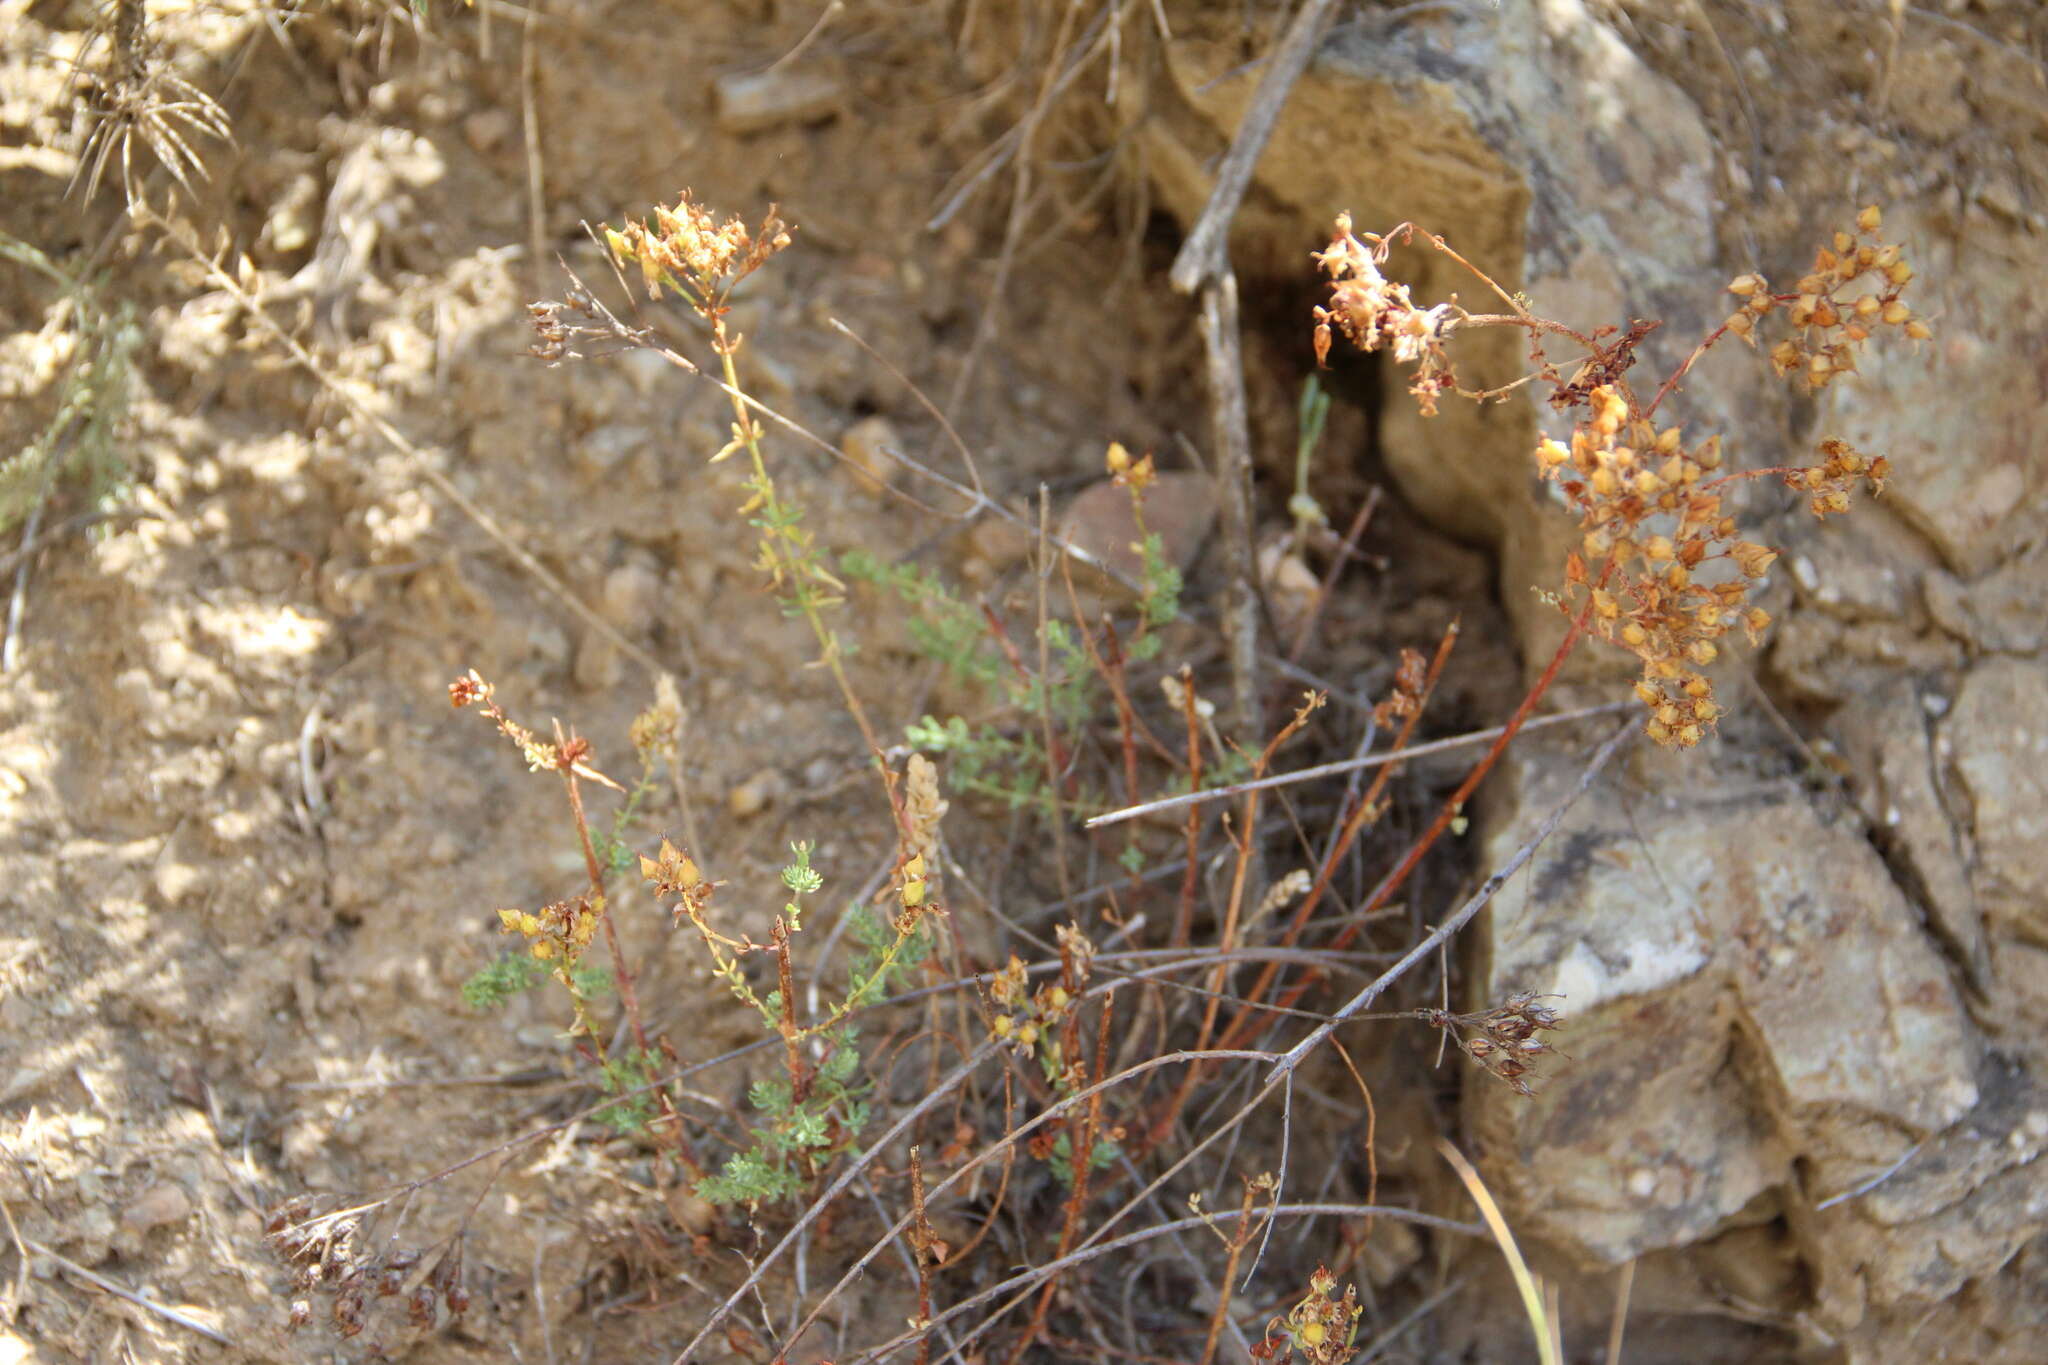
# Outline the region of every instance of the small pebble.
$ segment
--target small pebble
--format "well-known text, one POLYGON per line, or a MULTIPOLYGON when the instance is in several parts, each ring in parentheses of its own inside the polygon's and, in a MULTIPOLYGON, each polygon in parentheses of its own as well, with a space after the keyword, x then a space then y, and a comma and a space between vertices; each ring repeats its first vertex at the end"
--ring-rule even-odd
POLYGON ((463 121, 463 136, 473 150, 481 155, 495 150, 507 140, 514 128, 514 120, 509 111, 498 109, 486 109, 471 115, 463 121))
POLYGON ((662 596, 662 579, 655 566, 638 557, 618 565, 608 574, 603 587, 604 613, 612 624, 625 631, 643 630, 654 624, 662 596))
POLYGON ((159 1227, 181 1222, 191 1213, 191 1199, 180 1185, 169 1182, 159 1182, 145 1190, 124 1209, 121 1215, 122 1224, 134 1233, 142 1234, 159 1227))
MULTIPOLYGON (((1140 537, 1129 490, 1105 478, 1076 495, 1060 527, 1063 538, 1098 558, 1131 582, 1143 580, 1143 561, 1134 544, 1140 537)), ((1160 474, 1144 499, 1144 520, 1147 530, 1160 535, 1167 563, 1184 570, 1191 562, 1217 516, 1213 482, 1205 474, 1194 472, 1168 472, 1160 474)))
POLYGON ((717 1225, 718 1215, 716 1206, 679 1186, 672 1186, 666 1191, 665 1199, 672 1216, 679 1227, 693 1237, 704 1235, 717 1225))
POLYGON ((837 116, 843 100, 843 87, 836 77, 821 71, 793 71, 777 73, 733 74, 717 78, 714 87, 717 129, 728 134, 752 133, 791 124, 819 123, 837 116))
POLYGON ((862 419, 849 426, 841 436, 840 447, 850 463, 849 471, 859 486, 869 493, 880 493, 900 465, 886 451, 903 449, 903 440, 895 425, 886 417, 874 415, 862 419))
POLYGON ((577 649, 572 674, 577 685, 589 693, 607 693, 617 689, 623 674, 623 660, 618 649, 608 640, 593 631, 585 634, 577 649))
POLYGON ((203 1110, 207 1109, 207 1085, 203 1074, 197 1066, 188 1059, 180 1059, 173 1066, 169 1080, 169 1089, 173 1098, 195 1109, 203 1110))
POLYGON ((740 819, 750 818, 764 811, 780 793, 782 786, 781 775, 771 769, 764 769, 731 790, 727 802, 730 813, 740 819))

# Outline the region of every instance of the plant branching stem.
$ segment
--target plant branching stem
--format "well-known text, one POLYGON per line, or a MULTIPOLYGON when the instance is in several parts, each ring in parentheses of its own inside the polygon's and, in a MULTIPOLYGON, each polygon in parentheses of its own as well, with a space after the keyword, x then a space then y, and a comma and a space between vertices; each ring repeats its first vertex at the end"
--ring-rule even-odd
POLYGON ((1604 742, 1587 765, 1572 793, 1552 811, 1538 831, 1455 912, 1299 1043, 1285 1053, 1268 1076, 1276 1081, 1290 1072, 1345 1021, 1372 1004, 1387 987, 1456 934, 1526 862, 1568 812, 1623 743, 1637 732, 1633 725, 1623 725, 1604 742))

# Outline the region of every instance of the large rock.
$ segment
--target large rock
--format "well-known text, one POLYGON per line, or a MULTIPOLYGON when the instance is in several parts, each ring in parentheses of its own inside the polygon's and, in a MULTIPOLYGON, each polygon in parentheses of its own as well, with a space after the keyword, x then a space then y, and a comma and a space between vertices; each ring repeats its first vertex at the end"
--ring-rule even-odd
MULTIPOLYGON (((1364 231, 1417 222, 1549 316, 1586 329, 1660 318, 1627 378, 1646 393, 1728 309, 1723 282, 1754 267, 1787 289, 1829 231, 1873 197, 1917 273, 1907 302, 1936 329, 1932 344, 1869 347, 1858 373, 1807 399, 1740 344, 1722 343, 1697 364, 1658 416, 1725 437, 1734 468, 1795 464, 1826 434, 1893 461, 1883 506, 1821 525, 1769 480, 1737 490, 1738 515, 1784 554, 1768 600, 1782 627, 1762 678, 1806 735, 1796 757, 1838 766, 1844 784, 1791 782, 1777 730, 1731 720, 1718 740, 1682 760, 1643 752, 1595 792, 1474 930, 1470 1007, 1525 989, 1564 993, 1571 1060, 1529 1101, 1474 1073, 1467 1110, 1519 1232, 1602 1264, 1669 1249, 1709 1284, 1734 1245, 1765 1283, 1689 1303, 1805 1325, 1858 1360, 1910 1359, 1916 1326, 1975 1292, 1988 1341, 2027 1314, 1994 1306, 2048 1222, 2044 1031, 2048 1018, 2048 669, 2039 660, 2048 613, 2048 442, 2037 414, 2048 382, 2048 294, 2014 286, 2048 270, 2042 219, 2015 188, 2043 177, 2037 71, 1964 33, 1914 20, 1878 79, 1836 5, 1764 6, 1751 26, 1717 25, 1709 8, 1535 0, 1504 6, 1400 7, 1341 20, 1291 97, 1234 227, 1231 256, 1244 278, 1297 278, 1340 208, 1364 231)), ((1434 522, 1498 551, 1501 589, 1532 676, 1548 660, 1562 623, 1530 590, 1555 587, 1571 527, 1532 473, 1531 450, 1560 420, 1527 389, 1484 407, 1451 400, 1424 419, 1390 373, 1378 429, 1383 455, 1411 501, 1434 522)), ((1256 87, 1232 23, 1178 19, 1166 66, 1174 94, 1137 123, 1162 203, 1191 222, 1256 87)), ((1500 864, 1574 778, 1571 752, 1536 736, 1489 782, 1477 814, 1483 866, 1500 864)), ((1504 330, 1458 338, 1452 352, 1466 387, 1504 385, 1530 369, 1527 339, 1504 330)), ((1429 305, 1454 292, 1476 312, 1499 302, 1439 253, 1405 248, 1387 267, 1429 305)), ((1627 667, 1598 647, 1579 651, 1577 677, 1627 667)), ((1728 703, 1755 713, 1758 690, 1727 686, 1728 703)))
POLYGON ((1979 991, 1985 987, 1989 967, 1988 940, 1970 868, 1968 822, 1958 814, 1963 800, 1955 782, 1947 778, 1937 747, 1937 719, 1951 710, 1950 700, 1939 691, 1912 678, 1901 678, 1871 690, 1846 706, 1835 723, 1852 770, 1858 774, 1857 793, 1874 842, 1886 854, 1896 880, 1921 907, 1928 925, 1979 991))
POLYGON ((1961 576, 1976 579, 2036 543, 2048 528, 2048 441, 2039 412, 2048 387, 2048 301, 2035 290, 2014 290, 2014 279, 2039 276, 2045 254, 2038 235, 1997 232, 1991 224, 1973 224, 1967 242, 1958 240, 1954 222, 1909 202, 1888 213, 1887 236, 1910 244, 1916 310, 1934 316, 1935 341, 1918 352, 1882 347, 1865 363, 1861 381, 1836 396, 1829 428, 1860 447, 1890 455, 1900 475, 1886 495, 1961 576))
MULTIPOLYGON (((1616 778, 1589 795, 1490 912, 1477 994, 1488 1001, 1524 989, 1561 994, 1570 1021, 1561 1044, 1571 1057, 1528 1102, 1501 1086, 1475 1085, 1467 1107, 1494 1165, 1488 1176, 1518 1195, 1522 1229, 1607 1264, 1702 1240, 1732 1225, 1764 1194, 1780 1205, 1842 1192, 1967 1115, 1978 1102, 1976 1040, 1948 965, 1921 934, 1916 913, 1854 823, 1822 820, 1797 784, 1700 774, 1683 788, 1658 796, 1631 777, 1616 778)), ((1567 766, 1540 754, 1503 771, 1485 861, 1497 865, 1576 777, 1567 766)))
POLYGON ((1995 659, 1975 669, 1964 682, 1945 732, 1951 743, 1955 770, 1968 799, 1977 854, 1980 890, 2021 935, 2037 943, 2048 938, 2048 667, 2038 661, 1995 659))
MULTIPOLYGON (((1712 144, 1698 110, 1574 0, 1445 11, 1428 22, 1339 26, 1290 98, 1231 239, 1240 272, 1297 278, 1343 209, 1364 232, 1410 223, 1439 234, 1506 290, 1526 293, 1542 312, 1588 330, 1659 317, 1667 324, 1643 343, 1634 380, 1669 372, 1728 310, 1720 286, 1738 272, 1717 261, 1713 219, 1700 208, 1712 198, 1712 144)), ((1577 533, 1534 477, 1533 452, 1540 435, 1568 435, 1570 425, 1519 393, 1506 403, 1447 401, 1428 419, 1389 381, 1380 445, 1404 492, 1434 523, 1499 549, 1503 600, 1534 655, 1562 635, 1562 622, 1530 589, 1557 586, 1564 550, 1577 533)), ((1190 220, 1208 196, 1215 154, 1241 119, 1257 81, 1230 75, 1242 59, 1232 33, 1186 35, 1169 49, 1169 72, 1184 101, 1143 124, 1160 194, 1190 220)), ((1784 401, 1753 356, 1733 342, 1709 353, 1693 370, 1674 418, 1729 433, 1731 450, 1759 451, 1756 464, 1783 461, 1784 401)), ((1529 370, 1529 339, 1503 327, 1462 333, 1452 348, 1462 382, 1470 388, 1506 385, 1529 370)), ((1453 293, 1475 313, 1506 309, 1483 285, 1439 253, 1397 249, 1388 273, 1413 285, 1416 300, 1433 303, 1453 293)), ((1586 353, 1551 339, 1544 351, 1569 372, 1586 353)), ((1583 662, 1614 664, 1619 656, 1587 653, 1583 662)))

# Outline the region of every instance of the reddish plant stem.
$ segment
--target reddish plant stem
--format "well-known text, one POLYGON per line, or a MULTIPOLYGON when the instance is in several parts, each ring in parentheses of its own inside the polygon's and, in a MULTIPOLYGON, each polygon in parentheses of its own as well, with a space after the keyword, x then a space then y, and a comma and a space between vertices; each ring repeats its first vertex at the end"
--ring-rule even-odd
POLYGON ((1598 355, 1602 348, 1595 340, 1567 325, 1529 315, 1497 314, 1460 314, 1456 319, 1457 330, 1473 327, 1504 326, 1521 327, 1534 332, 1563 336, 1580 343, 1598 355))
MULTIPOLYGON (((912 1145, 909 1152, 913 1221, 910 1237, 918 1279, 918 1319, 927 1325, 932 1319, 931 1269, 935 1239, 927 1215, 920 1147, 912 1145)), ((918 1337, 915 1359, 918 1365, 928 1365, 930 1357, 930 1335, 928 1327, 918 1337)))
POLYGON ((1104 635, 1108 642, 1107 655, 1097 649, 1094 637, 1087 627, 1072 577, 1070 555, 1061 558, 1062 575, 1076 629, 1096 668, 1111 691, 1119 712, 1119 724, 1123 731, 1127 788, 1135 793, 1137 781, 1133 739, 1140 739, 1167 764, 1178 767, 1179 760, 1152 732, 1129 700, 1128 677, 1120 642, 1113 620, 1104 614, 1104 635))
POLYGON ((643 1025, 633 976, 625 958, 612 921, 608 899, 605 895, 605 875, 596 856, 578 780, 572 771, 564 767, 563 774, 593 898, 604 908, 600 918, 606 937, 607 947, 620 997, 637 1044, 643 1052, 651 1050, 643 1025))
POLYGON ((1647 406, 1640 409, 1643 420, 1650 420, 1664 399, 1672 393, 1685 375, 1728 330, 1725 323, 1706 336, 1677 368, 1663 382, 1647 406))
MULTIPOLYGON (((1245 793, 1241 826, 1229 835, 1236 853, 1232 884, 1219 943, 1226 954, 1236 947, 1250 870, 1254 859, 1254 834, 1261 791, 1257 787, 1245 793)), ((1149 1141, 1164 1141, 1206 1069, 1198 1066, 1189 1068, 1163 1114, 1149 1129, 1149 1141)), ((1253 780, 1263 777, 1280 747, 1306 724, 1309 717, 1322 702, 1322 696, 1316 695, 1264 746, 1253 768, 1253 780)), ((1222 989, 1228 969, 1227 959, 1212 969, 1196 1051, 1203 1051, 1214 1031, 1223 996, 1222 989)))
MULTIPOLYGON (((1432 824, 1412 846, 1401 862, 1360 911, 1366 915, 1380 908, 1405 881, 1422 858, 1459 815, 1465 803, 1503 755, 1555 679, 1582 636, 1593 611, 1594 598, 1590 593, 1545 669, 1482 759, 1476 764, 1451 797, 1446 800, 1432 824)), ((1614 567, 1612 559, 1604 566, 1595 587, 1604 586, 1614 567)))
POLYGON ((771 936, 777 966, 782 1018, 780 1028, 785 1044, 787 1069, 790 1076, 793 1102, 800 1105, 808 1098, 811 1082, 810 1072, 804 1060, 800 1041, 801 1033, 796 1021, 794 1003, 795 993, 788 923, 779 913, 774 919, 771 936))
POLYGON ((1238 1269, 1244 1249, 1258 1230, 1253 1215, 1257 1187, 1248 1179, 1243 1190, 1238 1223, 1227 1243, 1226 1260, 1219 1282, 1216 1305, 1210 1321, 1199 1365, 1213 1365, 1224 1327, 1227 1321, 1238 1269))
MULTIPOLYGON (((1327 890, 1344 858, 1363 828, 1376 817, 1382 794, 1399 766, 1390 762, 1380 768, 1367 792, 1347 818, 1339 838, 1319 868, 1317 878, 1297 909, 1279 943, 1283 947, 1293 947, 1327 890)), ((1414 709, 1409 713, 1395 739, 1392 751, 1398 753, 1408 745, 1452 651, 1459 633, 1459 625, 1454 621, 1440 642, 1414 709)), ((1249 1034, 1251 1016, 1282 968, 1278 962, 1268 962, 1222 1038, 1239 1039, 1249 1034)))
MULTIPOLYGON (((1200 836, 1201 814, 1198 806, 1188 807, 1185 824, 1186 866, 1170 945, 1181 950, 1188 946, 1200 872, 1200 836)), ((1201 735, 1192 669, 1184 663, 1180 671, 1181 701, 1186 733, 1190 792, 1200 791, 1203 773, 1201 735)))
MULTIPOLYGON (((1055 1261, 1070 1253, 1080 1230, 1092 1169, 1092 1155, 1101 1119, 1102 1086, 1110 1047, 1110 1027, 1115 997, 1114 988, 1104 998, 1100 1012, 1090 1095, 1083 1111, 1078 1133, 1073 1133, 1070 1150, 1073 1179, 1055 1261)), ((1031 1344, 1041 1338, 1059 1278, 1049 1278, 1035 1306, 1032 1322, 1006 1363, 1014 1365, 1031 1344)))
MULTIPOLYGON (((1662 384, 1648 405, 1642 409, 1642 418, 1649 420, 1666 397, 1675 390, 1680 381, 1709 349, 1728 333, 1728 325, 1724 323, 1708 334, 1662 384)), ((1790 304, 1798 299, 1798 294, 1774 294, 1772 299, 1781 304, 1790 304)))
MULTIPOLYGON (((1584 632, 1592 611, 1591 592, 1546 668, 1492 746, 1443 805, 1434 821, 1410 847, 1403 859, 1374 892, 1359 912, 1359 917, 1337 934, 1328 946, 1333 951, 1343 950, 1362 930, 1370 913, 1380 908, 1405 881, 1423 857, 1459 815, 1466 800, 1496 764, 1554 680, 1584 632)), ((1314 976, 1295 985, 1277 1002, 1279 1009, 1291 1008, 1315 985, 1314 976)), ((1610 558, 1594 586, 1604 585, 1615 565, 1610 558)))
MULTIPOLYGON (((619 996, 641 1057, 654 1053, 643 1024, 634 976, 627 962, 610 910, 603 869, 596 856, 578 780, 573 770, 566 767, 561 770, 585 862, 592 898, 603 909, 599 916, 619 996)), ((670 1134, 677 1156, 693 1179, 701 1179, 705 1173, 687 1136, 681 1115, 665 1088, 654 1091, 665 1122, 656 1125, 656 1131, 670 1134)), ((603 1060, 603 1040, 592 1039, 600 1064, 603 1060)), ((557 726, 558 752, 563 751, 557 726)))

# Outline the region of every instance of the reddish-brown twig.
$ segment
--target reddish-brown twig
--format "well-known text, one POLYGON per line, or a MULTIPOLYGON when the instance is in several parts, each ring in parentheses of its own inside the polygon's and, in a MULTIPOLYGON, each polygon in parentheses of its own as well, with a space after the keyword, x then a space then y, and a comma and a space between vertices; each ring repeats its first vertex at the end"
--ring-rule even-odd
MULTIPOLYGON (((1381 808, 1381 795, 1397 768, 1391 764, 1381 767, 1365 796, 1347 817, 1341 833, 1318 869, 1317 877, 1294 914, 1280 941, 1281 947, 1294 945, 1328 888, 1340 864, 1361 831, 1376 818, 1381 808)), ((1459 625, 1454 621, 1442 638, 1421 687, 1412 700, 1392 747, 1398 753, 1408 744, 1444 669, 1459 632, 1459 625)), ((1249 1035, 1252 1016, 1281 969, 1277 962, 1265 967, 1222 1038, 1237 1040, 1249 1035)), ((1304 991, 1298 987, 1286 998, 1285 1005, 1290 1008, 1304 991)))
POLYGON ((1236 1228, 1225 1241, 1226 1250, 1225 1263, 1219 1279, 1215 1305, 1209 1324, 1199 1365, 1212 1365, 1228 1317, 1239 1266, 1244 1249, 1258 1230, 1252 1215, 1257 1196, 1262 1188, 1271 1188, 1270 1176, 1256 1180, 1245 1180, 1236 1228))

